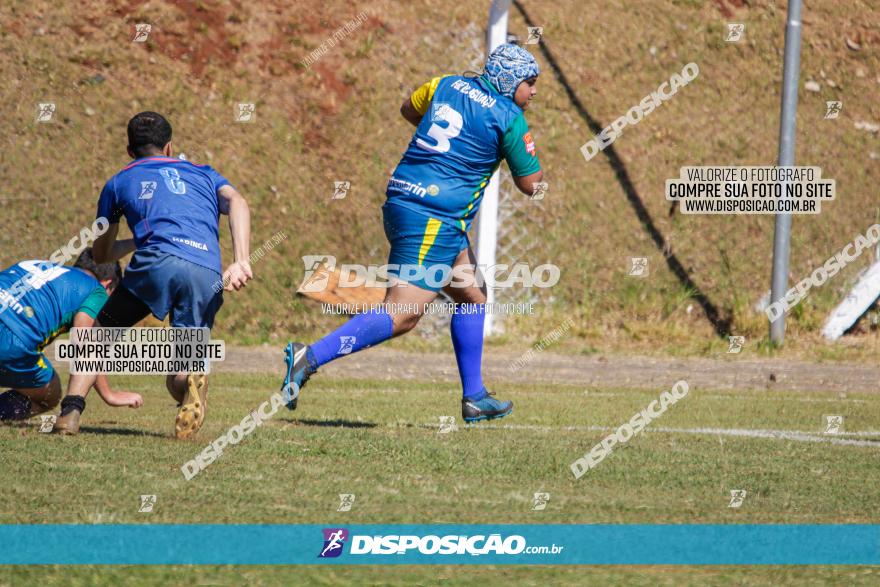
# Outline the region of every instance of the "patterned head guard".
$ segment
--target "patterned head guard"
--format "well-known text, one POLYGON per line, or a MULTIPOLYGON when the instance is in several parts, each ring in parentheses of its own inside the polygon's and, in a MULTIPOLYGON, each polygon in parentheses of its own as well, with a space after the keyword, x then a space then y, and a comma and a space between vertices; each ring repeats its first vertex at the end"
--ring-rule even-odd
POLYGON ((525 80, 539 75, 540 71, 538 64, 532 55, 520 46, 513 44, 501 44, 489 56, 485 65, 484 74, 501 94, 511 99, 520 83, 525 80))

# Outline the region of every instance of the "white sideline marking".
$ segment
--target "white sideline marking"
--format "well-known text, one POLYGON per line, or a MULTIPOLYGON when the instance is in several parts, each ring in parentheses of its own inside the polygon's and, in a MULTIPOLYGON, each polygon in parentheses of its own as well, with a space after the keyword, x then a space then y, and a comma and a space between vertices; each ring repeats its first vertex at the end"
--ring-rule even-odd
MULTIPOLYGON (((880 436, 880 431, 844 432, 833 435, 822 435, 814 432, 798 431, 750 429, 694 428, 646 427, 643 432, 720 435, 750 438, 767 438, 781 440, 790 440, 808 442, 829 443, 838 445, 861 446, 880 448, 880 440, 862 440, 839 437, 846 436, 880 436)), ((599 426, 562 426, 558 427, 550 426, 509 424, 503 425, 480 423, 464 425, 465 429, 479 429, 483 428, 496 429, 531 430, 554 431, 554 430, 608 432, 615 428, 599 426)), ((420 425, 423 428, 437 428, 436 424, 420 425)))
MULTIPOLYGON (((735 429, 703 428, 685 429, 658 427, 652 430, 659 432, 694 434, 704 434, 734 436, 753 438, 768 438, 784 440, 793 440, 805 442, 826 442, 839 445, 864 446, 880 448, 880 440, 861 440, 836 437, 845 435, 854 436, 878 436, 880 432, 874 431, 843 433, 832 435, 819 435, 815 433, 799 431, 763 430, 735 429)), ((651 428, 646 428, 645 431, 651 431, 651 428)))
MULTIPOLYGON (((777 401, 813 403, 842 403, 865 404, 868 400, 853 398, 819 398, 797 397, 780 397, 733 395, 712 394, 700 395, 701 399, 735 400, 752 401, 777 401)), ((648 391, 638 390, 632 393, 593 391, 589 390, 579 391, 575 390, 553 391, 533 390, 529 393, 536 394, 572 395, 589 398, 607 398, 630 397, 637 395, 651 395, 648 391)), ((348 392, 361 395, 384 393, 391 394, 411 393, 410 391, 395 387, 345 390, 348 392)), ((226 389, 238 391, 247 391, 251 388, 239 387, 230 387, 226 389)))
MULTIPOLYGON (((799 397, 795 398, 787 397, 759 397, 760 401, 773 400, 803 402, 809 403, 830 402, 844 402, 864 404, 866 400, 850 398, 815 398, 799 397)), ((756 397, 734 395, 728 396, 716 394, 714 395, 706 395, 701 397, 713 399, 733 399, 754 401, 756 397)))
MULTIPOLYGON (((762 401, 772 400, 802 402, 810 403, 833 402, 844 402, 864 404, 866 400, 851 398, 831 398, 781 397, 763 397, 757 398, 753 396, 713 394, 700 395, 701 399, 741 400, 754 401, 759 398, 762 401)), ((587 397, 617 397, 630 396, 633 394, 616 392, 595 392, 587 390, 581 393, 587 397)), ((551 392, 555 394, 560 392, 551 392)))

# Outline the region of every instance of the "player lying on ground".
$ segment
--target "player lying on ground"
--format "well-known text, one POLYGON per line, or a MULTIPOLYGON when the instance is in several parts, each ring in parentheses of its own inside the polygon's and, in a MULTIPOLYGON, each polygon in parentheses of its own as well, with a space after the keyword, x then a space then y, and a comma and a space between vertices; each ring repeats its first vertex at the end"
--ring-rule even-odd
POLYGON ((389 182, 383 208, 385 232, 391 246, 388 264, 399 266, 398 283, 387 290, 384 308, 355 316, 333 333, 308 346, 290 342, 285 352, 288 367, 283 387, 290 409, 295 409, 301 387, 319 367, 339 357, 372 346, 413 329, 426 308, 442 288, 457 305, 451 321, 451 334, 463 389, 462 414, 466 422, 504 417, 512 411, 512 402, 496 400, 482 383, 481 370, 486 293, 475 278, 475 258, 466 234, 478 210, 484 190, 502 158, 507 160, 518 189, 530 195, 543 176, 524 114, 534 96, 539 67, 530 53, 518 46, 507 43, 491 53, 481 76, 438 76, 417 89, 401 106, 401 115, 418 128, 389 182), (454 269, 455 279, 448 279, 439 288, 432 278, 412 278, 416 268, 440 267, 448 276, 454 269), (411 312, 399 312, 400 306, 415 310, 411 312))
MULTIPOLYGON (((118 262, 95 265, 89 248, 82 252, 72 268, 39 260, 23 261, 0 272, 0 386, 13 388, 0 395, 0 420, 22 420, 53 409, 61 398, 60 378, 42 351, 52 340, 72 327, 89 327, 122 277, 118 262), (20 280, 26 280, 28 289, 16 302, 10 292, 20 280)), ((142 397, 136 393, 111 391, 105 376, 96 379, 93 385, 104 401, 111 406, 141 407, 142 397)), ((81 412, 84 406, 75 401, 63 403, 62 413, 77 406, 81 412)))
MULTIPOLYGON (((250 214, 247 202, 217 171, 206 165, 198 165, 172 157, 172 127, 165 118, 155 112, 141 112, 128 122, 128 153, 134 160, 105 184, 99 199, 97 216, 108 218, 109 230, 96 240, 93 247, 95 258, 100 261, 116 260, 135 250, 120 284, 98 316, 96 326, 131 327, 151 313, 160 321, 169 315, 171 327, 212 327, 222 302, 222 290, 240 290, 253 275, 249 263, 250 214), (219 240, 219 214, 228 214, 235 260, 221 276, 221 258, 219 240), (134 238, 117 241, 119 219, 124 215, 134 238)), ((175 420, 175 433, 178 438, 189 437, 201 428, 206 414, 207 376, 202 373, 181 373, 167 376, 166 387, 180 408, 175 420)), ((96 376, 83 374, 71 376, 67 397, 85 397, 96 376)), ((71 432, 79 428, 79 413, 73 412, 58 421, 71 432)))

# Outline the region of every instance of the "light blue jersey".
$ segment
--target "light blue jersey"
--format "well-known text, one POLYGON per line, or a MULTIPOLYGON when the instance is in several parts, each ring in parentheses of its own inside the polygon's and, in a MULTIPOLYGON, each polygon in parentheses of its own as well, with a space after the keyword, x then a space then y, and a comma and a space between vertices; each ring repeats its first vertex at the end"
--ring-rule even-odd
POLYGON ((0 320, 30 351, 40 350, 59 334, 68 331, 77 312, 83 312, 95 319, 108 298, 106 291, 97 279, 79 269, 53 264, 49 261, 33 260, 21 262, 0 272, 0 320))

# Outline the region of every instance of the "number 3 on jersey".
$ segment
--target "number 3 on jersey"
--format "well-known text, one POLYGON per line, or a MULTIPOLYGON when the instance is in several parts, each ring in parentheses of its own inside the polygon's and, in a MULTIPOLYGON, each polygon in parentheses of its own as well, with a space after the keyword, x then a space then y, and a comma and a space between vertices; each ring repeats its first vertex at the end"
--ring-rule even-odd
POLYGON ((422 139, 418 138, 415 142, 422 148, 440 153, 448 152, 450 148, 450 140, 459 135, 463 125, 463 118, 461 114, 445 104, 438 105, 433 113, 433 123, 427 132, 428 136, 432 138, 437 142, 433 145, 422 139), (438 125, 438 122, 446 122, 445 126, 438 125))

